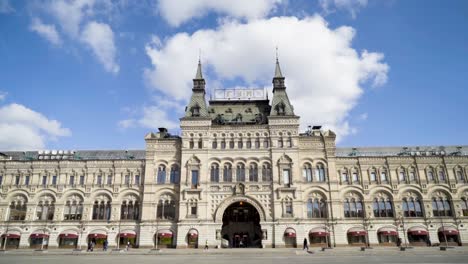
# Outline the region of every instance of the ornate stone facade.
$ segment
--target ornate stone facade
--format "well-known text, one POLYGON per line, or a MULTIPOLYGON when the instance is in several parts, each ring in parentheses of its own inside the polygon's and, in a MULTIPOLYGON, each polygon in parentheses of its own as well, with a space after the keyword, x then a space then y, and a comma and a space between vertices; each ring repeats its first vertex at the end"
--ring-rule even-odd
POLYGON ((468 147, 453 147, 335 148, 335 133, 314 128, 300 134, 299 121, 287 96, 278 62, 273 85, 273 106, 268 105, 268 100, 246 101, 247 109, 240 107, 242 100, 229 100, 204 103, 205 87, 200 65, 195 79, 192 99, 181 122, 181 136, 172 136, 165 129, 145 135, 146 149, 139 151, 74 151, 0 152, 0 231, 3 247, 52 247, 78 247, 94 241, 98 246, 106 239, 111 248, 130 241, 134 247, 196 247, 199 243, 222 247, 250 246, 285 247, 300 245, 305 237, 314 246, 372 245, 381 246, 409 243, 416 245, 443 243, 458 245, 468 242, 468 147))

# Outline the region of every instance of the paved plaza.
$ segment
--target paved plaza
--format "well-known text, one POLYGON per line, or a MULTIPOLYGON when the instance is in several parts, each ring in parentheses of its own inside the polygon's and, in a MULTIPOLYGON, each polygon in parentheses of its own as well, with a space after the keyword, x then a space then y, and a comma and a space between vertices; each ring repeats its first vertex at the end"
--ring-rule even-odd
POLYGON ((378 249, 372 249, 362 252, 357 248, 338 248, 322 252, 316 249, 309 252, 293 249, 211 249, 205 252, 201 249, 195 250, 164 250, 159 253, 152 253, 148 250, 138 249, 127 252, 118 252, 112 251, 104 252, 100 251, 89 253, 85 252, 74 254, 70 251, 58 250, 51 250, 45 253, 40 253, 29 250, 11 251, 0 255, 0 264, 6 263, 19 264, 25 263, 46 264, 57 264, 66 262, 68 264, 93 263, 109 263, 116 264, 143 263, 200 264, 237 263, 247 264, 252 263, 258 264, 277 263, 376 263, 382 264, 387 263, 467 263, 468 255, 468 248, 453 248, 446 251, 440 251, 436 248, 414 248, 401 253, 397 248, 378 249))

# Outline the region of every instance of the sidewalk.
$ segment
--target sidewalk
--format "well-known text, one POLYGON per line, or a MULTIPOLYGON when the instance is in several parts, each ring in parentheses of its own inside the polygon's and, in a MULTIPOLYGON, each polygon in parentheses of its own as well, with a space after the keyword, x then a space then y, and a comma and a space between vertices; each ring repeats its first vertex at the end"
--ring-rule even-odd
POLYGON ((42 252, 35 251, 32 249, 24 249, 10 250, 6 252, 2 252, 2 254, 15 255, 100 255, 163 255, 283 255, 300 255, 323 256, 329 256, 334 255, 338 256, 357 255, 419 255, 443 255, 447 254, 468 255, 468 247, 460 247, 448 248, 447 251, 440 251, 439 247, 417 247, 401 251, 395 247, 377 247, 363 251, 357 247, 337 247, 339 248, 327 249, 323 251, 319 248, 311 248, 308 252, 304 251, 299 248, 272 248, 258 249, 254 248, 218 249, 213 248, 208 250, 198 249, 163 249, 156 251, 149 249, 132 249, 128 251, 123 250, 117 251, 111 249, 104 251, 97 250, 92 252, 83 251, 77 252, 70 249, 52 249, 42 252))

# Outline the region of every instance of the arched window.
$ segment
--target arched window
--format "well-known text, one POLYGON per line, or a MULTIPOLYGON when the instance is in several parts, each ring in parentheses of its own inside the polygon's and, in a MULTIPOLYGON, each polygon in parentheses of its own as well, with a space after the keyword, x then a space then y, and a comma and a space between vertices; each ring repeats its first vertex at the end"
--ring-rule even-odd
POLYGON ((341 180, 342 184, 348 184, 349 182, 349 177, 347 169, 342 169, 340 172, 341 176, 341 180))
POLYGON ((171 166, 170 177, 170 183, 174 184, 178 184, 180 181, 180 170, 178 165, 173 165, 171 166))
POLYGON ((422 203, 419 197, 411 197, 413 196, 409 197, 403 198, 402 209, 403 207, 404 216, 407 217, 423 217, 422 207, 422 203))
POLYGON ((463 216, 468 216, 468 199, 464 197, 461 200, 461 204, 462 212, 463 216))
POLYGON ((192 114, 193 117, 197 117, 200 116, 200 107, 197 103, 195 106, 193 106, 191 110, 192 114))
POLYGON ((322 163, 318 163, 316 166, 315 176, 315 180, 318 182, 325 182, 326 176, 325 168, 323 164, 322 163))
POLYGON ((388 174, 386 169, 384 168, 383 167, 380 171, 380 180, 382 183, 386 183, 388 182, 388 178, 387 176, 388 174))
POLYGON ((316 198, 309 198, 307 202, 307 217, 310 218, 326 218, 327 216, 327 210, 326 201, 322 198, 314 197, 316 198))
POLYGON ((64 209, 64 220, 80 220, 82 219, 83 209, 83 201, 80 197, 76 196, 72 196, 67 199, 64 209))
POLYGON ((232 138, 229 143, 229 147, 230 149, 234 149, 234 144, 235 146, 234 141, 232 138))
POLYGON ((41 221, 48 220, 53 220, 53 219, 55 208, 54 202, 49 200, 40 200, 36 208, 36 220, 43 220, 41 221))
POLYGON ((215 183, 219 182, 219 165, 215 163, 214 162, 211 166, 210 175, 210 180, 211 182, 215 182, 215 183))
POLYGON ((416 171, 414 167, 410 167, 409 172, 409 181, 411 182, 415 182, 416 180, 416 171))
POLYGON ((440 167, 438 170, 438 178, 439 182, 445 182, 446 180, 446 176, 445 171, 444 169, 440 167))
POLYGON ((242 139, 239 139, 238 144, 238 148, 241 149, 243 148, 243 143, 242 139))
POLYGON ((363 204, 361 199, 359 198, 346 198, 343 203, 345 217, 349 218, 364 217, 363 204))
POLYGON ((462 168, 460 167, 456 167, 455 169, 455 173, 457 181, 457 182, 461 183, 465 183, 466 181, 464 173, 462 168))
POLYGON ((236 168, 236 181, 239 182, 245 182, 245 165, 243 163, 239 163, 236 168))
POLYGON ((268 138, 265 138, 263 142, 263 147, 265 148, 269 148, 269 142, 268 138))
POLYGON ((355 185, 356 184, 360 183, 358 171, 355 167, 352 172, 352 181, 355 185))
POLYGON ((309 163, 305 163, 307 164, 304 164, 303 171, 303 176, 306 182, 312 182, 312 169, 309 163))
POLYGON ((400 183, 402 183, 406 182, 407 178, 406 177, 406 172, 404 168, 400 168, 399 170, 398 168, 398 175, 399 175, 398 179, 400 183))
POLYGON ((232 182, 232 165, 228 163, 227 162, 224 166, 223 171, 223 181, 226 182, 232 182))
POLYGON ((449 198, 444 195, 440 193, 439 193, 432 198, 432 202, 433 216, 437 217, 438 216, 451 216, 453 215, 452 210, 450 198, 449 198))
POLYGON ((212 147, 213 149, 217 149, 217 144, 218 146, 217 141, 216 139, 212 141, 212 147))
POLYGON ((139 208, 139 204, 138 200, 130 200, 128 201, 123 201, 121 205, 121 220, 138 220, 139 218, 139 212, 140 212, 139 208))
POLYGON ((428 167, 426 170, 427 181, 430 182, 431 182, 435 181, 434 172, 433 168, 432 167, 428 167))
POLYGON ((10 213, 9 220, 15 221, 16 220, 25 220, 27 209, 27 203, 25 198, 16 196, 10 204, 10 213))
POLYGON ((199 139, 198 142, 198 149, 202 149, 203 147, 203 143, 202 139, 199 139))
POLYGON ((283 217, 292 217, 294 216, 293 212, 293 208, 292 199, 288 197, 283 200, 283 217))
POLYGON ((377 182, 377 173, 375 168, 372 168, 369 170, 370 182, 373 183, 377 182))
POLYGON ((226 141, 223 139, 221 142, 221 149, 226 149, 226 141))
POLYGON ((373 201, 373 205, 374 217, 392 217, 394 216, 393 211, 393 206, 392 202, 389 198, 382 196, 383 197, 375 198, 373 201))
POLYGON ((166 178, 166 167, 164 165, 160 165, 158 168, 157 179, 157 184, 165 184, 166 178))
POLYGON ((95 200, 93 207, 93 212, 92 219, 95 220, 110 220, 111 210, 111 202, 105 199, 95 200))
POLYGON ((252 143, 250 138, 248 138, 246 142, 246 147, 247 149, 251 149, 252 147, 252 143))
POLYGON ((249 181, 254 182, 258 182, 258 169, 257 164, 253 163, 251 165, 250 163, 249 174, 249 181))
POLYGON ((271 169, 271 168, 270 164, 266 163, 262 165, 262 180, 263 182, 267 182, 272 180, 271 169))
POLYGON ((166 195, 165 195, 158 201, 157 208, 157 219, 175 220, 175 214, 176 210, 175 201, 170 196, 166 195))
POLYGON ((277 115, 285 115, 285 106, 281 101, 281 103, 277 105, 275 109, 277 113, 277 115))

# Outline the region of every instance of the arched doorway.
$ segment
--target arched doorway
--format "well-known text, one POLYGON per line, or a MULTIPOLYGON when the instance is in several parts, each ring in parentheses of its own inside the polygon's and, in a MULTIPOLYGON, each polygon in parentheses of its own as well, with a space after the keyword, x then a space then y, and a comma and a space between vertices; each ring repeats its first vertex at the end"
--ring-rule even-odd
POLYGON ((228 245, 233 248, 246 247, 262 247, 262 232, 260 224, 260 217, 259 213, 255 207, 249 203, 242 201, 236 202, 227 207, 223 214, 222 238, 228 241, 228 245))
POLYGON ((441 246, 447 245, 450 246, 460 246, 459 234, 458 230, 453 227, 447 226, 443 226, 445 227, 440 227, 438 230, 438 238, 441 246))
POLYGON ((187 234, 187 244, 188 248, 198 248, 198 231, 194 229, 190 229, 188 233, 187 234))

